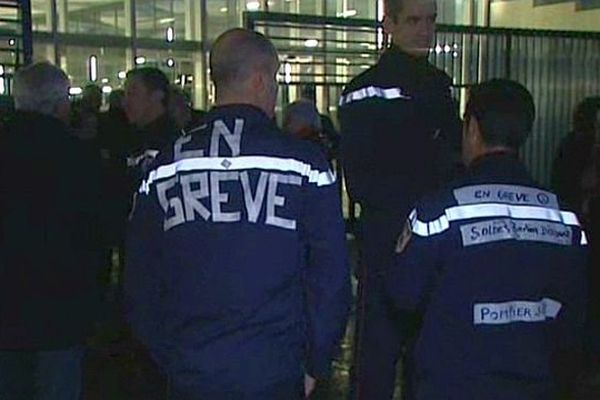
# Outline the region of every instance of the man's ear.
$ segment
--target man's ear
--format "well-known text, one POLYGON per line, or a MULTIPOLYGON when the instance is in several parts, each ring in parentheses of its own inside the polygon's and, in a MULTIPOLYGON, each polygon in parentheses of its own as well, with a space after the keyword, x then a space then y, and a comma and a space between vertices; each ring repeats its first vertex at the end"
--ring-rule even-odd
POLYGON ((483 140, 479 121, 476 117, 472 115, 469 120, 466 131, 466 138, 464 138, 474 144, 481 145, 483 142, 483 140))
POLYGON ((265 79, 264 75, 257 70, 256 70, 252 72, 252 73, 249 80, 250 88, 256 93, 260 93, 263 89, 264 91, 265 83, 265 79))
POLYGON ((392 18, 386 14, 383 18, 382 24, 384 32, 384 33, 388 35, 391 34, 394 29, 394 23, 393 18, 392 18))

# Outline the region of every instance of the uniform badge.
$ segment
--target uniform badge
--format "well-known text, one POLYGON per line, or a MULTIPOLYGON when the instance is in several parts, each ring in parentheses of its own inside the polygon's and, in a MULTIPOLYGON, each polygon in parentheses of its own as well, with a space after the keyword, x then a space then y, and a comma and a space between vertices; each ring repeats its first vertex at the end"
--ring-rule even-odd
POLYGON ((396 243, 395 251, 398 255, 399 254, 403 253, 410 241, 412 236, 412 227, 411 223, 408 219, 402 231, 402 232, 399 236, 396 243))

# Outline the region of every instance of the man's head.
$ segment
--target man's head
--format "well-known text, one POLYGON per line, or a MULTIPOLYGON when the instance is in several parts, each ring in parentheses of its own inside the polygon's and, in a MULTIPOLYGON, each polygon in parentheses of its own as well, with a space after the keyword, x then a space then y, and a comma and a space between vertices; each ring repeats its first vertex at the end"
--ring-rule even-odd
POLYGON ((99 112, 102 105, 102 91, 98 85, 92 84, 88 84, 83 90, 82 97, 81 101, 83 106, 87 109, 94 112, 99 112))
POLYGON ((299 100, 288 105, 284 110, 282 127, 283 131, 287 133, 302 139, 317 139, 322 130, 322 125, 319 113, 313 103, 306 100, 299 100))
POLYGON ((192 118, 192 110, 190 106, 190 102, 188 98, 184 92, 177 86, 172 86, 171 91, 169 98, 169 113, 172 119, 175 123, 179 129, 183 129, 191 122, 192 118))
POLYGON ((215 42, 211 51, 210 62, 211 76, 216 88, 216 103, 219 105, 239 103, 253 105, 263 110, 269 117, 273 117, 278 88, 277 81, 277 72, 279 68, 279 64, 277 52, 269 40, 259 33, 243 29, 232 29, 221 35, 215 42))
POLYGON ((124 99, 125 95, 125 94, 124 90, 120 89, 115 89, 117 90, 114 90, 109 94, 108 99, 109 110, 114 111, 124 111, 125 105, 124 99))
POLYGON ((61 69, 46 62, 39 62, 18 70, 14 78, 13 93, 16 110, 35 112, 51 116, 57 118, 66 123, 69 121, 70 105, 68 96, 69 80, 67 76, 61 69))
POLYGON ((494 79, 474 86, 470 91, 470 96, 466 108, 463 135, 463 161, 468 165, 475 159, 487 153, 498 151, 509 151, 516 152, 524 143, 531 132, 535 118, 535 106, 532 96, 525 87, 514 81, 503 79, 494 79))
POLYGON ((150 67, 141 68, 130 70, 127 74, 125 85, 125 108, 129 121, 138 127, 144 127, 166 113, 170 88, 169 80, 163 72, 156 68, 150 67))
POLYGON ((600 97, 590 97, 586 98, 578 104, 575 110, 573 118, 573 128, 576 133, 587 135, 594 135, 600 133, 600 97))
POLYGON ((392 40, 393 44, 405 52, 416 57, 424 57, 428 54, 435 35, 435 24, 437 17, 437 6, 435 0, 385 0, 384 7, 385 8, 383 25, 386 33, 392 36, 392 40))

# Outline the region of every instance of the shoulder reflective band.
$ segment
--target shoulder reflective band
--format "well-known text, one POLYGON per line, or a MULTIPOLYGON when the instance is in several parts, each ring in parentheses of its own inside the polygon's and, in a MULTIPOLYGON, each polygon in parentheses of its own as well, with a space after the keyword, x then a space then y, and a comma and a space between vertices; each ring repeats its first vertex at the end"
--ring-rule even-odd
POLYGON ((145 151, 145 152, 140 154, 136 157, 127 157, 127 167, 131 167, 139 165, 144 160, 148 159, 152 160, 156 158, 160 152, 159 150, 154 150, 150 149, 145 151))
POLYGON ((349 93, 341 97, 339 105, 343 106, 353 102, 361 101, 370 98, 381 98, 387 100, 393 100, 400 99, 409 100, 413 98, 405 94, 401 88, 385 88, 371 86, 362 88, 349 93))
POLYGON ((150 172, 149 176, 142 184, 140 188, 140 193, 148 193, 150 189, 150 185, 159 180, 167 179, 176 176, 179 172, 202 171, 231 171, 248 170, 253 169, 295 173, 308 179, 308 182, 320 186, 330 185, 336 183, 336 176, 331 170, 325 171, 321 171, 312 168, 310 164, 294 159, 265 156, 240 156, 238 157, 203 157, 183 159, 168 165, 161 166, 150 172))
POLYGON ((474 304, 473 311, 474 325, 495 325, 508 324, 518 322, 525 322, 529 323, 536 322, 542 322, 548 319, 555 319, 558 315, 562 307, 561 303, 552 299, 545 298, 537 302, 527 301, 514 301, 499 303, 484 303, 474 304))
POLYGON ((442 216, 435 220, 430 222, 423 222, 418 219, 416 212, 413 212, 410 217, 413 229, 413 233, 425 237, 439 234, 449 229, 451 222, 480 218, 488 218, 503 217, 515 219, 527 219, 557 222, 573 226, 579 226, 579 221, 574 213, 541 207, 529 206, 524 206, 490 203, 492 204, 482 204, 458 206, 447 208, 442 216))

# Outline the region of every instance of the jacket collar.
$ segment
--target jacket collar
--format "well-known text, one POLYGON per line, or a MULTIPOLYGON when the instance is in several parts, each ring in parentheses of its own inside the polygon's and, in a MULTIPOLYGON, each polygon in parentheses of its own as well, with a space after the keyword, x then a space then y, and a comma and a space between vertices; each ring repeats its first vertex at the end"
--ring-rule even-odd
POLYGON ((533 181, 525 165, 519 160, 516 152, 502 151, 487 154, 476 159, 468 166, 467 173, 470 175, 492 177, 523 181, 533 181))
POLYGON ((409 54, 402 50, 396 46, 391 46, 381 55, 380 61, 383 65, 387 65, 398 68, 398 66, 407 66, 415 68, 426 68, 430 66, 430 64, 427 57, 416 57, 409 54))
MULTIPOLYGON (((271 127, 276 128, 276 124, 274 120, 269 118, 267 114, 259 108, 252 105, 244 104, 230 104, 228 105, 216 106, 211 109, 204 120, 205 122, 210 123, 216 120, 221 119, 230 120, 234 118, 237 119, 244 119, 246 127, 251 126, 271 127)), ((251 132, 255 129, 245 129, 245 132, 251 132)))

